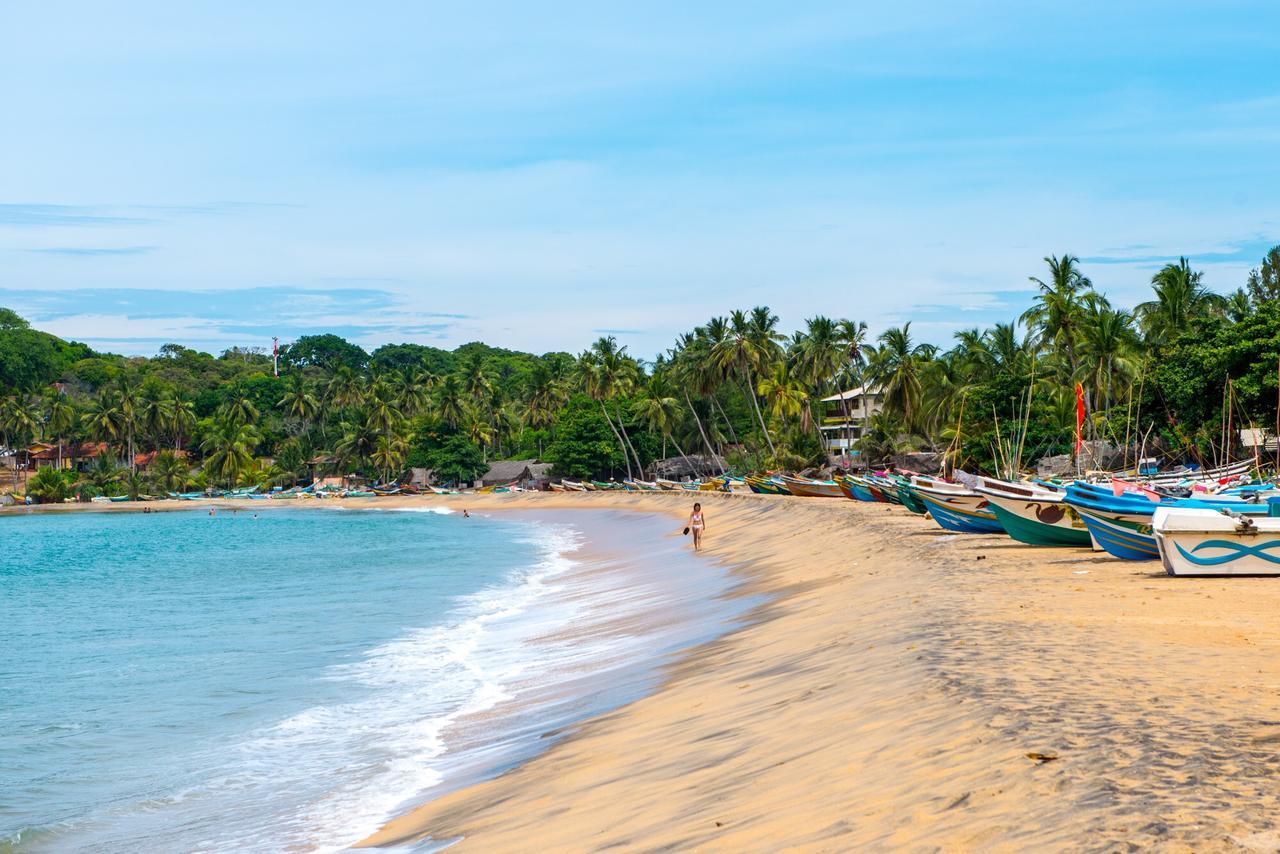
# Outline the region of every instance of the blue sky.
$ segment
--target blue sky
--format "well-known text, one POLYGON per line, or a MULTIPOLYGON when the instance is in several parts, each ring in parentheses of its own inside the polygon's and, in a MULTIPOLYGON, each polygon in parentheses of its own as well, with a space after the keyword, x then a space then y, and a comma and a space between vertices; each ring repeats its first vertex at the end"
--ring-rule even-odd
POLYGON ((0 54, 0 300, 48 330, 120 352, 150 354, 170 340, 215 351, 332 330, 366 346, 410 340, 449 347, 471 340, 536 351, 581 348, 607 329, 642 357, 664 350, 679 331, 735 307, 770 304, 790 330, 815 313, 866 320, 875 332, 910 319, 921 338, 945 344, 956 329, 1015 317, 1046 254, 1076 253, 1095 282, 1121 304, 1144 300, 1154 268, 1186 253, 1215 289, 1233 290, 1280 235, 1280 66, 1273 49, 1280 8, 1268 3, 1085 2, 1068 4, 981 2, 867 4, 647 3, 629 11, 598 4, 274 3, 247 10, 216 3, 21 4, 5 10, 6 47, 0 54))

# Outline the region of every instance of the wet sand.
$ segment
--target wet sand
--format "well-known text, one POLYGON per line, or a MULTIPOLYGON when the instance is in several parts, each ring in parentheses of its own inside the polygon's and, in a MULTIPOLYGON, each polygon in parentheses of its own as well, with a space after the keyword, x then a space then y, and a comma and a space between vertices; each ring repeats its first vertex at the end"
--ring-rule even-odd
MULTIPOLYGON (((458 839, 457 850, 493 851, 697 848, 715 850, 1055 849, 1278 850, 1280 793, 1280 579, 1182 579, 1166 577, 1156 562, 1130 563, 1080 550, 1031 548, 991 535, 951 535, 899 508, 834 500, 702 494, 708 518, 706 559, 732 561, 767 600, 746 627, 687 654, 657 693, 588 722, 544 754, 494 779, 448 794, 388 824, 365 844, 458 839)), ((663 494, 549 494, 376 500, 496 510, 596 507, 687 515, 692 496, 663 494)), ((276 502, 238 502, 255 510, 276 502)))

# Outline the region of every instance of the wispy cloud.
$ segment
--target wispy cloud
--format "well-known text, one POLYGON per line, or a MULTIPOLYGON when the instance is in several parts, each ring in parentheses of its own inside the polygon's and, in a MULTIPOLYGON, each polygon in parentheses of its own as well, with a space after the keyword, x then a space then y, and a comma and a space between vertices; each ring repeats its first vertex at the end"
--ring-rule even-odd
POLYGON ((0 225, 25 227, 74 226, 114 226, 147 224, 154 222, 154 218, 122 214, 114 209, 95 206, 44 204, 0 204, 0 225))
POLYGON ((323 289, 264 287, 221 291, 202 290, 80 289, 41 291, 0 288, 0 304, 14 308, 42 329, 98 347, 134 353, 148 353, 160 344, 172 342, 213 349, 269 341, 275 335, 286 341, 308 334, 334 333, 371 348, 390 341, 443 341, 468 315, 424 310, 408 302, 403 295, 383 290, 351 288, 323 289))
POLYGON ((119 205, 77 205, 34 203, 0 203, 0 225, 30 228, 53 227, 90 227, 151 225, 178 218, 239 216, 277 209, 293 208, 298 206, 283 203, 241 201, 217 201, 205 203, 178 205, 127 204, 119 205))
MULTIPOLYGON (((1274 237, 1256 236, 1247 240, 1228 242, 1221 246, 1202 251, 1194 251, 1183 253, 1191 262, 1203 264, 1236 263, 1242 262, 1257 263, 1277 241, 1274 237)), ((1082 263, 1146 266, 1176 262, 1180 256, 1168 253, 1162 254, 1152 254, 1148 251, 1156 247, 1143 244, 1109 250, 1108 254, 1084 257, 1080 259, 1082 263)))
POLYGON ((127 246, 123 247, 47 247, 27 249, 23 251, 40 254, 82 258, 141 255, 149 254, 159 248, 155 246, 127 246))

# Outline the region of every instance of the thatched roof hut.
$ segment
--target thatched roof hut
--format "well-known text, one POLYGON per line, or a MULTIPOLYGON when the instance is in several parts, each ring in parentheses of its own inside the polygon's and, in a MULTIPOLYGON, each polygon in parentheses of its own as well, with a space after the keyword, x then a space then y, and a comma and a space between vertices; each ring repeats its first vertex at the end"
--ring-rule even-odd
POLYGON ((722 457, 718 456, 691 454, 686 457, 678 456, 655 461, 649 466, 652 476, 673 480, 719 474, 727 468, 722 457))
POLYGON ((551 464, 539 462, 536 458, 525 460, 511 460, 491 461, 489 470, 480 478, 480 485, 485 486, 502 485, 515 483, 522 486, 537 485, 549 479, 551 464))

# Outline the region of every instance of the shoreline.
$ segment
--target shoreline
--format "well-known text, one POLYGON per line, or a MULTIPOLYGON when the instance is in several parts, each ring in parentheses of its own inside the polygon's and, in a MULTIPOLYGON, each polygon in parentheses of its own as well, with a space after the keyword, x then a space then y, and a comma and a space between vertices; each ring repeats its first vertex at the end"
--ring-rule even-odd
MULTIPOLYGON (((1152 565, 1125 563, 1084 550, 1024 547, 998 535, 953 535, 900 509, 846 501, 710 494, 699 496, 708 512, 707 558, 733 561, 751 592, 769 597, 744 626, 681 656, 655 693, 578 726, 572 736, 509 772, 424 804, 363 841, 363 846, 404 844, 424 839, 455 840, 457 850, 517 850, 535 837, 543 848, 580 850, 621 847, 735 850, 894 848, 1105 848, 1128 845, 1204 850, 1273 850, 1280 841, 1273 814, 1280 801, 1271 783, 1280 767, 1280 634, 1272 617, 1280 608, 1280 588, 1266 579, 1174 579, 1152 565)), ((493 506, 599 506, 687 513, 688 495, 602 494, 546 497, 494 496, 493 506)))
MULTIPOLYGON (((399 816, 359 844, 370 847, 455 839, 458 850, 518 850, 535 837, 543 848, 583 850, 615 846, 722 850, 896 848, 1109 848, 1132 845, 1179 850, 1274 850, 1280 843, 1273 780, 1280 767, 1280 627, 1280 588, 1272 579, 1184 579, 1167 577, 1156 564, 1121 562, 1086 550, 1024 547, 1000 535, 950 535, 899 508, 836 500, 702 493, 708 517, 707 559, 725 562, 744 582, 741 593, 765 597, 739 628, 676 656, 653 693, 574 725, 554 746, 496 776, 448 793, 399 816)), ((665 514, 682 520, 695 496, 659 492, 437 496, 352 502, 352 509, 445 506, 495 513, 595 509, 665 514)), ((223 502, 218 507, 329 506, 291 502, 223 502)))

